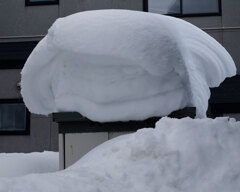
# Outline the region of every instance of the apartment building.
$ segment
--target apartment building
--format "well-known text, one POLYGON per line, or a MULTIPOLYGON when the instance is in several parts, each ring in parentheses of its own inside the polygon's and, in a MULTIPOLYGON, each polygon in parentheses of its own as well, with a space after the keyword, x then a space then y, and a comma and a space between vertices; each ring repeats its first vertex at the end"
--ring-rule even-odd
MULTIPOLYGON (((41 39, 47 34, 47 30, 57 18, 66 16, 81 11, 101 9, 126 9, 150 12, 169 15, 181 18, 199 27, 213 37, 225 47, 233 57, 238 69, 238 75, 240 72, 240 0, 138 0, 11 0, 3 1, 0 1, 0 152, 27 152, 49 150, 58 151, 58 128, 56 123, 52 122, 52 116, 47 117, 29 113, 22 100, 20 92, 20 73, 23 66, 30 53, 41 39)), ((240 75, 226 80, 220 88, 211 90, 213 94, 210 100, 210 106, 209 115, 214 116, 229 115, 240 119, 240 75)))

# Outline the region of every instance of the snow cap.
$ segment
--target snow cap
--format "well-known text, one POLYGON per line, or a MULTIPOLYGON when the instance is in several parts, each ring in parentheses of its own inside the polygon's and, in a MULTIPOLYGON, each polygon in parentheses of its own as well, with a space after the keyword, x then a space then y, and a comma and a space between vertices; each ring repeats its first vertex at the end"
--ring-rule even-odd
POLYGON ((230 77, 236 74, 236 67, 230 55, 219 43, 203 31, 189 23, 177 18, 144 12, 124 10, 98 10, 77 13, 64 18, 57 19, 46 35, 36 47, 28 59, 22 71, 21 92, 25 103, 31 112, 45 115, 55 112, 67 111, 78 112, 92 120, 102 122, 117 121, 140 120, 155 116, 165 116, 176 110, 189 106, 196 106, 198 117, 205 117, 210 95, 209 87, 217 87, 226 77, 230 77))

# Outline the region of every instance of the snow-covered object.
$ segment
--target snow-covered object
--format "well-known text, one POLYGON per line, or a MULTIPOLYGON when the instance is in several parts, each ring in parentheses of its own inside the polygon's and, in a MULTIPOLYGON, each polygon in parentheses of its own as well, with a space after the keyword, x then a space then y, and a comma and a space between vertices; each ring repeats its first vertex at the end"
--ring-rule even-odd
POLYGON ((59 168, 59 153, 57 152, 44 151, 44 152, 22 153, 0 153, 0 177, 13 177, 36 173, 43 173, 56 172, 59 168))
POLYGON ((71 192, 153 192, 239 192, 240 184, 240 122, 236 122, 232 119, 225 118, 211 119, 193 119, 187 118, 179 120, 167 118, 162 118, 156 125, 155 129, 150 128, 140 130, 136 133, 119 137, 104 143, 90 152, 71 167, 64 171, 47 174, 36 174, 18 178, 8 179, 0 178, 0 192, 29 192, 27 191, 42 192, 48 191, 55 192, 64 191, 71 192))
POLYGON ((210 95, 209 87, 216 87, 227 77, 235 75, 236 71, 235 65, 230 55, 218 42, 201 30, 191 24, 180 19, 162 15, 135 11, 119 10, 99 10, 78 13, 67 17, 58 19, 49 30, 47 35, 36 47, 28 59, 22 71, 21 91, 25 103, 31 112, 39 114, 48 114, 61 111, 76 111, 93 120, 102 122, 113 121, 141 120, 149 117, 167 115, 173 111, 189 106, 197 106, 197 117, 205 117, 210 95))

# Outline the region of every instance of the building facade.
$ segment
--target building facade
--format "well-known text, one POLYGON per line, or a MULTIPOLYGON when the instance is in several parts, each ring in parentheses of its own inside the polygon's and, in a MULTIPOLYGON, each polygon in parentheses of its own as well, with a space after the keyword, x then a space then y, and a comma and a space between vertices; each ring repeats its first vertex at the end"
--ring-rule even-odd
MULTIPOLYGON (((240 4, 240 0, 135 0, 9 0, 5 1, 0 1, 0 152, 27 152, 49 150, 58 151, 58 128, 56 123, 52 122, 52 116, 47 117, 29 113, 23 103, 20 92, 20 72, 28 56, 39 41, 47 34, 47 30, 57 18, 66 16, 81 11, 101 9, 126 9, 158 13, 170 15, 183 19, 199 27, 213 37, 227 49, 233 58, 238 68, 238 75, 240 72, 240 4)), ((240 90, 239 92, 240 83, 239 76, 229 80, 219 89, 212 89, 213 95, 210 101, 212 107, 209 112, 210 116, 229 115, 240 118, 240 90)))

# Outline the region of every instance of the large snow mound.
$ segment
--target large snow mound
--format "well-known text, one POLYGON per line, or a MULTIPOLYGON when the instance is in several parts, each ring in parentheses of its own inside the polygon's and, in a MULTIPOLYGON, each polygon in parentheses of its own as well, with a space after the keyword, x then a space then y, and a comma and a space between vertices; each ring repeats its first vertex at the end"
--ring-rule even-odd
POLYGON ((71 167, 64 171, 47 174, 36 174, 12 179, 0 178, 0 192, 16 191, 18 192, 35 191, 33 192, 47 191, 56 192, 61 191, 76 192, 74 191, 95 192, 182 192, 239 192, 240 186, 240 123, 232 119, 225 118, 209 119, 194 119, 187 118, 179 120, 167 118, 162 118, 156 125, 155 129, 149 128, 140 130, 136 133, 119 137, 104 143, 90 152, 71 167))
POLYGON ((39 114, 48 114, 61 111, 76 111, 93 120, 102 122, 113 121, 142 120, 154 116, 162 116, 167 115, 173 111, 189 106, 197 106, 197 117, 205 117, 210 95, 209 87, 216 87, 227 77, 235 75, 236 71, 235 65, 230 55, 219 43, 203 31, 189 23, 177 18, 144 12, 121 10, 99 10, 78 13, 67 17, 58 19, 49 30, 47 35, 36 47, 28 59, 22 71, 21 91, 25 103, 31 112, 39 114))
POLYGON ((45 151, 43 152, 21 153, 0 153, 0 177, 13 177, 36 173, 43 173, 56 172, 59 168, 59 157, 58 152, 45 151))

